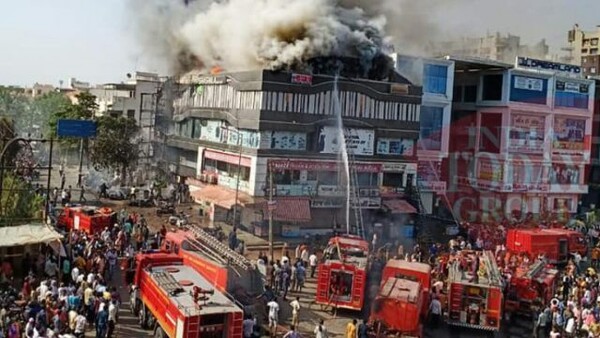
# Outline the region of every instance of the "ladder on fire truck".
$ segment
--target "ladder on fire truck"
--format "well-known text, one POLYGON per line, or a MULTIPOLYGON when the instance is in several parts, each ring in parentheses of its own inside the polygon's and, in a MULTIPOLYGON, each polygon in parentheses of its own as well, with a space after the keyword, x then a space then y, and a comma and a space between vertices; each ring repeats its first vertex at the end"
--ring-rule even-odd
MULTIPOLYGON (((349 175, 348 180, 350 180, 350 199, 351 207, 354 211, 355 224, 356 228, 356 235, 364 239, 365 237, 364 226, 363 222, 362 207, 360 201, 360 190, 359 186, 357 169, 355 163, 355 158, 353 153, 348 151, 348 155, 349 175)), ((351 222, 348 219, 347 222, 351 222)))
POLYGON ((223 258, 228 262, 234 264, 242 269, 247 270, 253 266, 250 260, 231 249, 226 245, 196 225, 188 225, 188 230, 195 235, 197 240, 195 244, 210 252, 214 256, 219 256, 223 258))

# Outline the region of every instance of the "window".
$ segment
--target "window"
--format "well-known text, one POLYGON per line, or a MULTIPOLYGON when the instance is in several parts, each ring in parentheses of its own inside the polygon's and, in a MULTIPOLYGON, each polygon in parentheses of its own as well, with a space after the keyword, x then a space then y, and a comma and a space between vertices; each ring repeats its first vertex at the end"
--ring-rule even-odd
POLYGON ((590 49, 590 54, 594 55, 598 54, 598 49, 596 48, 592 48, 594 49, 590 49))
POLYGON ((496 75, 483 75, 483 84, 482 101, 498 101, 502 100, 502 96, 503 76, 501 73, 496 75))
POLYGON ((358 173, 357 176, 358 185, 361 187, 368 187, 377 186, 378 180, 378 174, 376 173, 358 173))
POLYGON ((439 94, 445 94, 447 86, 447 66, 427 64, 424 67, 424 83, 423 88, 424 92, 428 93, 439 94))
POLYGON ((462 102, 463 100, 463 87, 461 86, 455 86, 453 90, 453 102, 462 102))
POLYGON ((464 89, 464 99, 463 101, 468 103, 472 103, 476 102, 477 98, 477 86, 473 85, 471 86, 465 86, 464 89))
POLYGON ((420 120, 420 135, 418 143, 419 149, 426 150, 441 150, 441 138, 443 119, 443 108, 439 107, 434 107, 422 106, 420 120))
POLYGON ((202 125, 200 124, 203 122, 199 119, 193 119, 193 125, 192 138, 195 139, 200 139, 201 135, 201 129, 202 125))
POLYGON ((127 111, 127 117, 130 119, 134 119, 135 117, 135 110, 130 110, 132 109, 128 110, 127 111))
POLYGON ((556 91, 555 96, 555 105, 561 107, 573 108, 588 109, 588 95, 579 93, 569 92, 556 91))
POLYGON ((583 63, 586 63, 587 61, 587 57, 583 57, 582 60, 583 63))
POLYGON ((384 173, 383 178, 383 186, 388 187, 403 187, 403 183, 404 173, 384 173))
POLYGON ((480 135, 480 151, 485 152, 495 153, 499 153, 500 149, 502 122, 502 115, 494 113, 486 113, 481 115, 481 124, 479 129, 480 135))
POLYGON ((590 67, 590 73, 595 74, 596 72, 596 67, 590 67))
POLYGON ((599 39, 598 38, 595 38, 591 39, 591 45, 593 46, 597 46, 599 41, 599 39))

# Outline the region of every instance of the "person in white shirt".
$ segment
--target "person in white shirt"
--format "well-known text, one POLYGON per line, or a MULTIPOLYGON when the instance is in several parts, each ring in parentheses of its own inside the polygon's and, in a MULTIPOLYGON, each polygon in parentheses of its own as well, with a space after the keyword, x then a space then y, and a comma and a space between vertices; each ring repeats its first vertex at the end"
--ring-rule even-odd
POLYGON ((319 323, 315 328, 314 330, 315 338, 328 338, 328 333, 326 327, 324 326, 324 322, 322 318, 321 320, 320 318, 319 323))
POLYGON ((276 297, 266 305, 269 308, 268 317, 270 333, 272 337, 276 336, 278 319, 279 310, 279 306, 277 302, 277 298, 276 297))
POLYGON ((87 280, 88 285, 92 285, 94 282, 95 278, 95 274, 93 273, 89 273, 87 276, 86 282, 87 280))
POLYGON ((77 283, 78 278, 79 274, 79 269, 76 267, 74 267, 71 271, 71 277, 73 282, 76 283, 77 283))
POLYGON ((434 297, 430 304, 429 313, 430 311, 430 318, 432 325, 436 328, 438 327, 442 313, 442 306, 437 296, 435 297, 434 297))
POLYGON ((86 317, 81 314, 79 314, 75 319, 75 328, 74 332, 76 337, 81 338, 84 336, 87 322, 86 317))
POLYGON ((47 284, 49 282, 45 281, 42 281, 39 287, 37 288, 38 300, 40 302, 44 299, 46 295, 49 290, 49 288, 47 284))
POLYGON ((309 253, 307 249, 305 248, 304 248, 301 253, 301 260, 306 267, 306 264, 308 264, 309 258, 309 253))
POLYGON ((299 323, 299 317, 300 303, 299 301, 300 297, 296 297, 296 299, 289 303, 292 309, 292 325, 295 325, 293 326, 298 327, 299 323))
POLYGON ((112 335, 114 331, 117 320, 117 312, 118 310, 114 300, 112 300, 109 305, 108 308, 108 324, 107 337, 112 337, 112 335))
POLYGON ((572 337, 574 333, 575 329, 575 318, 572 316, 567 320, 565 328, 565 332, 567 335, 567 337, 572 337))
POLYGON ((309 257, 309 263, 311 271, 311 278, 314 278, 314 274, 316 270, 318 263, 318 258, 316 254, 314 253, 312 253, 309 257))

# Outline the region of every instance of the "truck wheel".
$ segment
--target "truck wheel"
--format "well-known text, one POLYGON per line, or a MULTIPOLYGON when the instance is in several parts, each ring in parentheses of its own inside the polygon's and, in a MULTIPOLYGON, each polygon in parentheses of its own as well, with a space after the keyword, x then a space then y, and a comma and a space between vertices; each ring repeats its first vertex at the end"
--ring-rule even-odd
POLYGON ((154 338, 166 338, 164 330, 159 326, 157 326, 157 327, 154 334, 154 338))
POLYGON ((147 322, 147 317, 146 310, 145 306, 142 306, 138 314, 138 321, 141 328, 145 330, 148 327, 147 322))

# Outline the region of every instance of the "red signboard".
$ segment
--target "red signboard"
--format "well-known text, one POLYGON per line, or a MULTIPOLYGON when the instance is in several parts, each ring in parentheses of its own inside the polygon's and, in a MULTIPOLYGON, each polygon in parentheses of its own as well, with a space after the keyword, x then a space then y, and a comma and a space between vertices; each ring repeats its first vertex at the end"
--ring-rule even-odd
MULTIPOLYGON (((270 168, 277 170, 296 170, 319 171, 338 171, 342 163, 335 162, 315 161, 301 161, 279 160, 270 160, 269 163, 270 168)), ((382 171, 382 164, 360 163, 355 163, 354 166, 358 172, 364 172, 377 173, 382 171)))
POLYGON ((240 155, 236 155, 208 150, 204 150, 204 158, 211 159, 217 161, 224 162, 236 165, 239 163, 241 163, 241 166, 247 167, 251 167, 251 159, 247 157, 241 156, 241 162, 240 160, 240 155))
POLYGON ((295 84, 312 85, 313 78, 312 75, 300 74, 292 74, 291 78, 291 82, 295 84))

